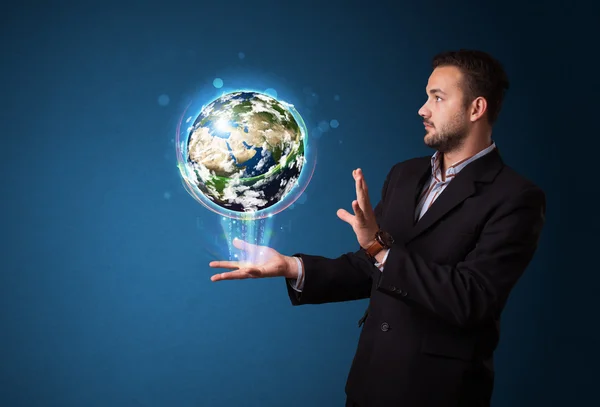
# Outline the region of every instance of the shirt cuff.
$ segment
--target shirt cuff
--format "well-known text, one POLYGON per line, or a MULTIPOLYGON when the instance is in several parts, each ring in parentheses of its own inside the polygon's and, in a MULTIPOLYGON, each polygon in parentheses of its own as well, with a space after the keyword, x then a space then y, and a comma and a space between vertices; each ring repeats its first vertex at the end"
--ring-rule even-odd
POLYGON ((390 249, 386 249, 386 252, 384 257, 381 262, 376 262, 373 264, 377 267, 383 272, 384 265, 386 261, 389 254, 390 249))
POLYGON ((296 261, 298 269, 298 276, 296 280, 288 279, 289 284, 295 291, 302 292, 304 284, 304 278, 303 265, 301 260, 297 257, 293 257, 296 261))

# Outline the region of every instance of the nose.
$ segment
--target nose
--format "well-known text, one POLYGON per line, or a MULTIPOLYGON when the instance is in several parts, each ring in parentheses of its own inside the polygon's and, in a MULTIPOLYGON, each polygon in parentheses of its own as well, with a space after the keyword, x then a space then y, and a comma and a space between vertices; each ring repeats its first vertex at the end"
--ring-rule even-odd
POLYGON ((426 119, 431 116, 431 113, 429 109, 427 109, 425 103, 418 111, 419 116, 420 116, 426 119))

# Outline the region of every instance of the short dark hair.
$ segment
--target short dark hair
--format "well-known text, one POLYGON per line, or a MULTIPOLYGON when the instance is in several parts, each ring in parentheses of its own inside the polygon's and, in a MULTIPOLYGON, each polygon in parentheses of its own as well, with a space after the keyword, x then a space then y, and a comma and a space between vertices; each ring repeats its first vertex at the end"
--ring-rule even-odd
POLYGON ((486 99, 488 106, 488 120, 490 124, 494 123, 499 115, 506 90, 509 88, 509 81, 506 73, 501 63, 489 54, 482 51, 461 49, 457 51, 448 51, 440 53, 434 56, 432 63, 433 69, 444 66, 455 66, 460 70, 465 79, 463 89, 465 96, 465 105, 469 104, 476 98, 480 96, 486 99))

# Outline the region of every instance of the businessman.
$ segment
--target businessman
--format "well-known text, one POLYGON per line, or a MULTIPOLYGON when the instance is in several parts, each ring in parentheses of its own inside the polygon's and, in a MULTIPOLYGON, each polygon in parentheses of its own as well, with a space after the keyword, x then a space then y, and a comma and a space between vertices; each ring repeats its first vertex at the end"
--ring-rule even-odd
POLYGON ((360 169, 353 171, 357 199, 352 202, 352 214, 340 208, 337 216, 352 227, 361 248, 333 259, 301 253, 285 256, 270 248, 235 240, 234 245, 250 254, 252 262, 213 261, 210 267, 232 269, 211 277, 212 281, 283 276, 292 305, 316 304, 369 298, 369 305, 359 324, 362 330, 346 384, 346 406, 363 407, 489 407, 494 383, 493 354, 499 340, 500 316, 510 293, 532 259, 545 221, 545 195, 540 188, 505 164, 492 136, 492 128, 498 117, 509 82, 501 64, 487 53, 471 49, 440 53, 433 58, 433 69, 426 87, 427 100, 419 111, 425 130, 424 142, 435 151, 433 155, 411 159, 395 164, 386 177, 378 204, 372 208, 364 175, 360 169))

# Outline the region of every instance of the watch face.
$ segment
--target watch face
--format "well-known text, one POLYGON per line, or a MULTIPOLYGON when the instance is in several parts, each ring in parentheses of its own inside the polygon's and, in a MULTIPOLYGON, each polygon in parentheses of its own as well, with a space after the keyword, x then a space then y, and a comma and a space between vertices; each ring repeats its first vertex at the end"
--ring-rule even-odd
POLYGON ((389 233, 384 231, 380 231, 379 236, 379 237, 381 241, 385 246, 389 247, 394 243, 394 239, 393 238, 389 233))

